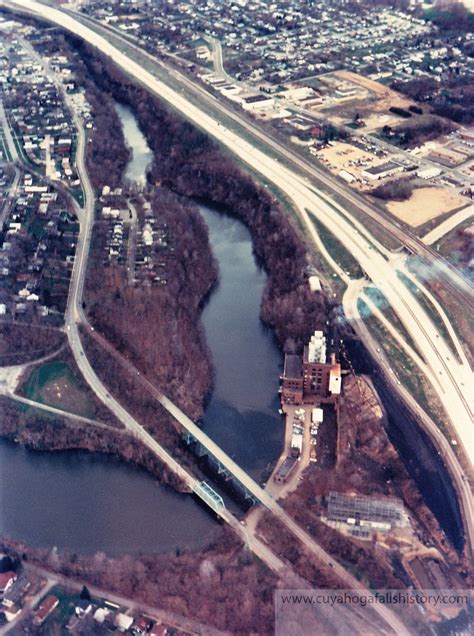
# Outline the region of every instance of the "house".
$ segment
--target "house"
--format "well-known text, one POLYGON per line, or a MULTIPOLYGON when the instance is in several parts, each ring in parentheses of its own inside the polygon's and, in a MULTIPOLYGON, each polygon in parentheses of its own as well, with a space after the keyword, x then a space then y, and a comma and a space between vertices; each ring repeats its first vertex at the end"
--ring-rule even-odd
POLYGON ((40 605, 35 614, 33 618, 33 624, 38 626, 42 624, 46 619, 54 610, 59 604, 59 600, 56 596, 52 595, 48 595, 43 601, 40 605))
POLYGON ((4 604, 1 609, 1 610, 5 616, 6 619, 8 623, 9 622, 13 621, 20 613, 21 612, 21 608, 12 603, 5 604, 4 602, 4 604))
POLYGON ((107 608, 102 607, 98 607, 93 616, 94 621, 95 621, 100 624, 103 624, 104 622, 111 613, 111 610, 107 608))
POLYGON ((85 599, 80 599, 78 603, 76 604, 75 609, 75 613, 78 617, 82 619, 83 618, 92 611, 93 607, 91 602, 89 600, 85 599))
POLYGON ((157 624, 152 627, 150 631, 148 632, 149 636, 167 636, 168 632, 167 628, 163 625, 161 624, 157 624))
POLYGON ((114 624, 120 632, 125 632, 130 629, 134 621, 133 617, 123 613, 117 613, 114 619, 114 624))
POLYGON ((14 583, 17 579, 17 576, 15 572, 10 570, 0 574, 0 594, 4 594, 14 583))
POLYGON ((132 628, 132 632, 138 636, 141 636, 147 633, 152 628, 153 624, 150 618, 142 615, 135 622, 132 628))

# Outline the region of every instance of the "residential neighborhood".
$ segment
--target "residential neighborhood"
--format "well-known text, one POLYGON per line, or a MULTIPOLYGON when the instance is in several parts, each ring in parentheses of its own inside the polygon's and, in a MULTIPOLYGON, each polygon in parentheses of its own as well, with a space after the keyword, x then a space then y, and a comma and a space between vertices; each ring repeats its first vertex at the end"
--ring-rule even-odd
POLYGON ((14 553, 0 553, 0 634, 6 633, 43 635, 50 634, 53 627, 58 628, 65 634, 107 634, 111 631, 132 636, 141 636, 147 634, 153 636, 179 636, 196 632, 183 628, 187 621, 174 616, 174 621, 168 624, 148 609, 141 610, 138 606, 130 601, 117 602, 119 598, 109 594, 102 598, 98 594, 91 595, 87 587, 58 577, 22 562, 14 553))

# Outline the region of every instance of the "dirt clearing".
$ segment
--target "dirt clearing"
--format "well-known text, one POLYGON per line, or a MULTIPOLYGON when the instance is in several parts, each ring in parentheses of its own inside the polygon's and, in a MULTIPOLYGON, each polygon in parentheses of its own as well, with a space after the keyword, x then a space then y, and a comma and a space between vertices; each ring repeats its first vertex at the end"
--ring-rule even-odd
POLYGON ((455 192, 443 187, 426 187, 415 189, 408 201, 398 202, 390 202, 386 204, 389 211, 399 219, 414 227, 419 226, 433 219, 450 211, 463 207, 466 201, 455 192))

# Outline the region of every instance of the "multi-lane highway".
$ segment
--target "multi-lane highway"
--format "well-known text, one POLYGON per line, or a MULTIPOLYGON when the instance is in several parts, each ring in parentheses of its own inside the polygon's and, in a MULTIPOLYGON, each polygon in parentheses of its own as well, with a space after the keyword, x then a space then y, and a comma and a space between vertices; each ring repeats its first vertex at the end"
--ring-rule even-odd
MULTIPOLYGON (((381 215, 380 210, 375 209, 357 194, 353 192, 348 193, 347 189, 335 182, 326 174, 314 166, 309 166, 299 157, 289 156, 290 152, 283 148, 284 156, 297 163, 306 174, 310 171, 327 185, 344 197, 360 207, 387 230, 391 235, 395 236, 414 252, 421 254, 431 262, 436 258, 437 270, 437 277, 444 278, 452 291, 457 284, 456 291, 456 295, 463 298, 463 302, 468 304, 472 302, 469 283, 455 270, 451 266, 440 260, 438 255, 426 250, 426 246, 417 237, 408 235, 405 229, 399 228, 397 224, 381 215)), ((449 361, 449 356, 447 352, 444 360, 437 351, 438 343, 434 340, 436 337, 433 322, 425 315, 422 330, 424 334, 431 342, 431 350, 435 352, 435 358, 437 358, 438 368, 432 371, 436 376, 435 385, 443 384, 443 374, 448 379, 453 380, 452 386, 454 386, 459 402, 464 404, 466 415, 464 419, 464 424, 458 424, 457 431, 461 438, 461 442, 468 455, 472 461, 472 455, 468 454, 472 448, 472 415, 470 407, 465 396, 465 389, 462 387, 468 387, 470 382, 470 370, 463 365, 461 371, 463 375, 463 379, 455 378, 452 370, 444 363, 449 361), (464 434, 460 435, 461 430, 464 434)), ((355 222, 355 219, 342 208, 332 201, 329 206, 338 208, 339 214, 344 215, 352 225, 358 228, 359 232, 364 235, 371 244, 375 246, 375 241, 365 229, 363 224, 355 222)), ((251 164, 254 169, 258 169, 254 161, 249 161, 249 155, 255 158, 255 152, 252 152, 252 147, 248 148, 249 144, 240 139, 237 135, 233 135, 234 139, 233 148, 235 149, 238 144, 246 146, 240 154, 241 158, 251 164)), ((411 316, 420 328, 421 322, 409 306, 413 301, 410 292, 403 288, 403 284, 399 285, 397 281, 393 281, 398 288, 399 292, 403 292, 408 301, 408 306, 405 302, 405 318, 411 316)), ((439 387, 439 391, 444 394, 444 402, 442 397, 440 398, 448 412, 454 413, 454 392, 451 396, 449 389, 439 387), (447 400, 453 402, 451 409, 447 408, 446 404, 447 400)), ((282 148, 272 140, 265 137, 261 131, 253 127, 252 132, 260 138, 264 137, 267 144, 280 153, 282 152, 282 148)), ((230 114, 234 120, 238 119, 240 124, 248 128, 250 124, 232 112, 230 114)), ((225 132, 233 133, 220 125, 219 135, 214 135, 222 142, 225 132)), ((313 191, 320 203, 327 203, 326 197, 319 190, 317 193, 313 191)), ((195 119, 196 123, 211 132, 202 117, 195 119)), ((388 251, 380 243, 376 243, 378 251, 386 256, 388 251)), ((267 173, 266 177, 276 182, 274 175, 267 173)), ((417 336, 421 331, 415 327, 415 332, 412 336, 417 336)), ((395 299, 394 309, 398 312, 397 300, 395 299)), ((324 218, 324 213, 328 206, 322 206, 326 209, 321 210, 321 214, 324 218)), ((284 167, 280 166, 280 173, 284 179, 283 173, 284 167)), ((420 316, 423 312, 421 307, 416 313, 420 316)), ((307 186, 307 180, 302 179, 303 186, 307 186)), ((351 246, 352 241, 348 240, 345 245, 351 246)), ((161 92, 161 96, 165 98, 167 97, 165 93, 161 92)), ((325 224, 325 218, 318 219, 325 224)), ((376 260, 370 254, 372 263, 376 260)), ((154 88, 148 83, 144 82, 150 88, 154 88)), ((455 347, 459 344, 455 338, 455 347)), ((184 81, 190 82, 184 78, 180 78, 184 81)), ((217 105, 222 110, 222 104, 217 105)), ((365 249, 371 249, 366 244, 365 249)), ((218 47, 214 46, 215 53, 218 47)), ((187 115, 190 116, 193 114, 188 112, 187 115)), ((385 267, 384 272, 389 271, 385 267)), ((228 110, 225 115, 229 116, 228 110)), ((418 304, 415 298, 415 305, 418 304)), ((206 99, 210 99, 207 94, 206 99)), ((214 102, 213 107, 217 107, 214 102)), ((286 189, 286 194, 288 194, 288 189, 286 189)), ((182 112, 186 112, 185 108, 182 112)))
MULTIPOLYGON (((79 325, 88 325, 82 306, 82 299, 92 228, 95 197, 85 166, 85 136, 83 127, 72 109, 74 122, 78 131, 76 165, 81 178, 85 196, 84 208, 80 212, 80 232, 77 244, 75 260, 70 286, 70 292, 66 318, 66 328, 69 342, 77 364, 84 377, 95 393, 126 427, 151 450, 193 491, 199 481, 185 469, 147 432, 141 424, 126 411, 119 402, 112 397, 93 369, 88 359, 80 338, 79 325)), ((163 406, 174 418, 212 453, 257 499, 262 504, 276 516, 315 556, 350 588, 356 589, 360 587, 359 581, 334 559, 304 530, 291 518, 281 506, 211 440, 168 398, 159 392, 157 398, 163 406)), ((248 547, 272 569, 280 574, 289 569, 274 552, 253 533, 246 531, 225 507, 218 513, 238 534, 244 538, 248 547)), ((409 634, 404 625, 391 611, 379 605, 375 612, 398 634, 409 634)))
MULTIPOLYGON (((124 51, 133 50, 143 59, 147 59, 155 65, 163 82, 167 83, 167 77, 175 85, 181 84, 191 95, 196 95, 204 110, 216 119, 219 114, 246 133, 251 135, 259 144, 263 144, 271 153, 273 157, 288 163, 301 174, 308 177, 328 191, 337 196, 341 203, 338 207, 342 214, 346 213, 345 207, 356 210, 358 218, 365 215, 388 236, 394 239, 412 253, 422 257, 429 263, 437 262, 437 275, 451 291, 455 298, 474 310, 474 301, 472 297, 472 287, 460 272, 407 228, 403 227, 381 208, 377 207, 366 198, 330 175, 316 164, 311 162, 296 154, 294 150, 269 136, 266 132, 230 107, 223 101, 215 98, 196 82, 173 67, 157 60, 151 55, 114 29, 107 28, 91 18, 81 14, 74 17, 82 23, 88 24, 96 31, 108 38, 112 38, 119 50, 123 47, 124 51)), ((216 53, 218 64, 222 65, 217 42, 211 38, 213 49, 216 53)), ((318 195, 333 205, 337 205, 335 200, 325 196, 324 192, 318 189, 318 195)))
MULTIPOLYGON (((309 235, 315 240, 316 232, 307 211, 314 215, 334 234, 353 255, 374 283, 382 291, 422 353, 436 380, 432 386, 450 418, 466 456, 473 459, 471 410, 465 394, 471 380, 470 371, 462 364, 452 362, 447 344, 435 334, 432 322, 423 308, 400 280, 391 264, 384 255, 387 251, 374 238, 348 211, 315 188, 308 179, 312 172, 300 158, 302 176, 277 159, 282 154, 295 164, 295 159, 276 143, 275 154, 269 155, 219 122, 181 93, 168 86, 120 51, 108 41, 70 15, 31 0, 17 1, 10 4, 22 6, 72 31, 112 58, 125 71, 213 136, 266 179, 272 182, 290 198, 301 214, 309 235)), ((78 279, 68 316, 72 344, 84 362, 82 370, 88 380, 95 384, 97 378, 76 341, 80 342, 76 324, 84 319, 80 303, 85 267, 77 264, 87 260, 87 247, 90 237, 90 221, 86 221, 86 230, 83 234, 82 247, 78 244, 75 269, 78 279)), ((391 222, 386 224, 376 211, 378 222, 414 251, 423 250, 425 257, 427 247, 417 239, 409 237, 391 222)), ((447 277, 465 292, 467 283, 448 267, 447 277)), ((330 189, 338 191, 334 183, 325 173, 317 173, 319 183, 323 178, 330 189)), ((351 194, 352 204, 361 205, 356 196, 351 194)), ((370 216, 370 207, 364 201, 364 212, 370 216)), ((266 145, 271 147, 274 142, 265 138, 266 145)), ((305 542, 312 539, 306 535, 305 542)))

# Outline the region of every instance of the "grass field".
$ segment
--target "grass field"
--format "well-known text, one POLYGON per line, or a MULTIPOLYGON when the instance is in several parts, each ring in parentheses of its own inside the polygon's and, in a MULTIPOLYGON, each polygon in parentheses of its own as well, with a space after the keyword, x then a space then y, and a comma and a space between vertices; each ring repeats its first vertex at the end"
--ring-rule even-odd
POLYGON ((40 403, 67 411, 80 416, 94 418, 95 412, 94 406, 88 397, 81 391, 78 379, 71 368, 67 363, 59 361, 51 361, 34 368, 22 388, 22 394, 29 399, 36 401, 40 403))
POLYGON ((332 257, 351 278, 357 279, 363 277, 363 272, 358 262, 351 254, 333 234, 327 230, 325 226, 312 217, 312 221, 324 245, 332 257))
POLYGON ((404 283, 417 297, 418 301, 435 325, 457 359, 460 362, 459 356, 455 348, 447 328, 438 312, 433 304, 425 294, 419 289, 415 283, 401 272, 397 271, 397 275, 404 283))
POLYGON ((408 345, 418 354, 421 359, 425 361, 423 355, 399 318, 393 309, 389 304, 383 293, 378 288, 369 286, 364 288, 365 293, 393 326, 403 338, 408 345))

